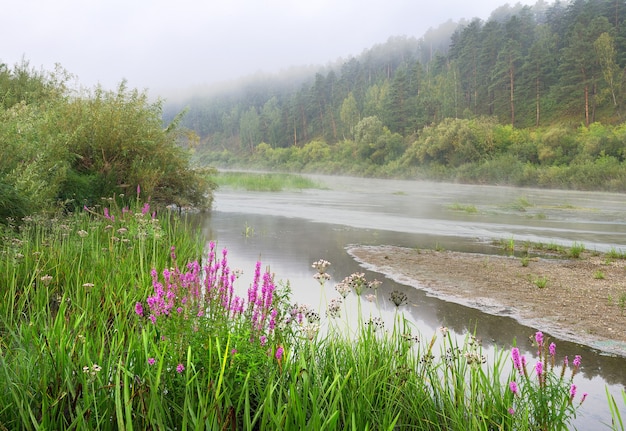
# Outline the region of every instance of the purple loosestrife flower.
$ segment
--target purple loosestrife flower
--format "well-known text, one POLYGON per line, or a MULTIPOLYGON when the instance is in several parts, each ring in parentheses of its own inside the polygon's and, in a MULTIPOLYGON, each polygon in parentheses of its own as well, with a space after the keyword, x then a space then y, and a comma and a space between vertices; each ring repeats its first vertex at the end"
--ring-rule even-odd
POLYGON ((184 365, 181 363, 179 363, 176 368, 176 370, 179 374, 183 372, 185 369, 184 365))
POLYGON ((252 285, 248 290, 248 301, 249 307, 253 307, 257 300, 259 284, 261 276, 261 262, 257 261, 256 263, 254 276, 252 285))
POLYGON ((142 316, 143 316, 143 307, 141 303, 142 302, 136 302, 135 307, 135 311, 137 315, 142 316))
POLYGON ((105 218, 110 220, 111 218, 110 216, 108 207, 105 207, 104 210, 104 216, 105 218))
POLYGON ((155 358, 148 358, 147 362, 148 362, 149 365, 154 365, 156 361, 155 358))
POLYGON ((514 366, 519 372, 521 375, 523 371, 523 366, 520 354, 519 349, 515 347, 515 348, 512 349, 511 353, 514 366))
POLYGON ((540 346, 540 349, 543 345, 544 341, 543 333, 541 331, 537 331, 535 335, 535 340, 539 348, 540 346))
POLYGON ((272 309, 271 313, 270 314, 270 319, 269 324, 268 326, 270 331, 272 331, 275 329, 276 323, 276 319, 277 313, 278 313, 276 309, 272 309))
POLYGON ((535 368, 537 376, 540 377, 543 373, 543 363, 540 361, 536 363, 536 367, 535 368))
POLYGON ((514 415, 515 413, 515 409, 512 407, 508 409, 508 413, 511 415, 514 415))
POLYGON ((137 186, 137 197, 139 197, 141 193, 141 189, 139 183, 137 186))
POLYGON ((575 397, 577 390, 577 388, 575 384, 572 384, 570 388, 570 393, 569 404, 573 404, 572 403, 575 397))
POLYGON ((509 384, 510 391, 515 395, 518 395, 519 393, 519 389, 517 384, 515 381, 511 381, 509 384))
POLYGON ((554 368, 555 362, 556 348, 556 344, 554 343, 550 343, 549 347, 550 363, 550 368, 551 370, 554 368))
POLYGON ((573 365, 576 369, 580 368, 581 364, 581 357, 580 355, 576 355, 572 363, 573 365))
POLYGON ((278 361, 279 361, 282 359, 284 352, 284 348, 281 346, 279 346, 276 351, 275 356, 278 361))

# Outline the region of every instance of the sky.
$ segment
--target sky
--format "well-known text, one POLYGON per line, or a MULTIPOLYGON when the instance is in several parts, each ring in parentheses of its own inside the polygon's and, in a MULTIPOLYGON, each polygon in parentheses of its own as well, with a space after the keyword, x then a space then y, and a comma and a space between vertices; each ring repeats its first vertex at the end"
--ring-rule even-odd
MULTIPOLYGON (((12 66, 26 59, 32 68, 52 71, 57 63, 76 77, 75 84, 89 88, 100 85, 107 89, 114 89, 125 79, 130 87, 160 94, 177 89, 216 85, 259 73, 275 74, 293 67, 328 64, 342 58, 357 56, 374 45, 383 43, 393 36, 421 37, 429 28, 435 28, 446 21, 477 18, 486 20, 494 9, 507 4, 506 0, 267 0, 78 0, 21 0, 6 2, 0 12, 0 62, 12 66)), ((521 4, 533 5, 537 0, 519 0, 521 4)))

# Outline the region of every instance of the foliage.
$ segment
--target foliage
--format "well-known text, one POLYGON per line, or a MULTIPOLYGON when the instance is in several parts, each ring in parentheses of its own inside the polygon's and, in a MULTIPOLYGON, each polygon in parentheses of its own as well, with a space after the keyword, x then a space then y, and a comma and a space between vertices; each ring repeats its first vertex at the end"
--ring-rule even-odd
POLYGON ((578 373, 581 365, 581 357, 577 355, 570 365, 567 357, 563 358, 563 363, 560 367, 556 366, 556 345, 545 340, 542 332, 536 332, 534 346, 538 349, 538 359, 533 369, 529 371, 525 357, 521 355, 517 348, 513 348, 511 354, 514 367, 517 371, 517 375, 509 382, 509 388, 514 397, 511 414, 523 416, 529 418, 530 429, 549 430, 567 430, 566 425, 575 414, 578 406, 583 403, 588 394, 584 393, 577 399, 577 388, 573 381, 574 376, 578 373), (565 378, 569 367, 569 377, 565 378))
POLYGON ((4 66, 0 67, 0 94, 4 94, 0 118, 0 146, 4 159, 0 171, 0 223, 4 223, 7 217, 19 218, 37 212, 56 209, 59 203, 70 209, 96 203, 101 196, 124 195, 128 199, 134 199, 137 185, 141 185, 145 194, 152 197, 152 202, 164 206, 169 204, 207 208, 211 205, 213 184, 210 179, 212 171, 208 169, 193 169, 190 164, 190 153, 180 145, 190 139, 178 125, 178 119, 163 129, 161 102, 150 102, 146 93, 127 89, 123 82, 114 93, 97 88, 92 92, 74 93, 67 89, 66 82, 69 78, 63 71, 47 74, 33 72, 25 62, 11 70, 4 66))
POLYGON ((572 1, 544 5, 504 7, 485 21, 477 19, 460 23, 448 23, 426 33, 423 40, 403 37, 392 38, 351 59, 331 64, 296 83, 281 74, 275 81, 243 84, 238 92, 226 91, 166 106, 165 115, 168 119, 183 106, 191 107, 182 124, 197 131, 202 137, 197 160, 220 166, 250 166, 284 170, 401 177, 561 188, 601 189, 624 192, 623 111, 626 99, 623 71, 626 64, 626 38, 619 36, 626 17, 626 10, 616 9, 610 0, 572 1), (318 150, 315 157, 300 151, 313 142, 318 150), (261 142, 268 143, 271 152, 257 151, 261 142), (341 152, 348 142, 355 147, 351 154, 341 152))
POLYGON ((233 172, 220 172, 214 179, 216 183, 219 187, 231 187, 244 189, 250 191, 281 191, 287 189, 293 189, 300 190, 310 188, 319 188, 319 186, 311 179, 298 175, 287 174, 267 173, 233 172))
MULTIPOLYGON (((359 306, 380 284, 366 280, 363 274, 352 274, 336 286, 340 297, 327 302, 325 318, 308 306, 291 304, 288 284, 275 286, 273 274, 257 262, 249 289, 242 292, 236 286, 239 273, 228 266, 228 252, 211 243, 201 264, 197 259, 205 239, 196 237, 188 222, 173 214, 156 218, 150 205, 137 198, 128 209, 119 198, 110 198, 100 207, 90 207, 60 219, 28 218, 20 230, 3 230, 0 279, 0 423, 3 428, 40 429, 383 429, 406 428, 432 430, 465 429, 564 429, 580 406, 569 380, 537 373, 538 378, 527 377, 513 352, 513 367, 508 367, 505 352, 497 350, 488 362, 479 341, 469 333, 460 340, 444 327, 428 339, 415 332, 399 311, 407 303, 403 292, 393 291, 390 299, 397 307, 393 327, 387 330, 381 318, 359 314, 356 322, 349 320, 349 303, 359 306)), ((553 346, 539 356, 546 374, 555 370, 553 346)), ((329 262, 321 260, 314 263, 315 277, 323 287, 329 262)), ((580 368, 579 356, 572 362, 574 372, 580 368)))

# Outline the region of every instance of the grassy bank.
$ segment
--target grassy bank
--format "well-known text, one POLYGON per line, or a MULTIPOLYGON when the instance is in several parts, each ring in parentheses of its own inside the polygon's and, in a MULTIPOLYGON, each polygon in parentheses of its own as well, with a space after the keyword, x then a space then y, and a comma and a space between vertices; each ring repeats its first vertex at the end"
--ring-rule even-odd
POLYGON ((261 173, 245 172, 227 171, 218 173, 215 177, 215 182, 221 187, 228 187, 250 191, 269 191, 298 190, 314 188, 321 188, 321 186, 311 179, 300 175, 292 174, 270 173, 261 173))
MULTIPOLYGON (((579 356, 568 363, 540 333, 535 334, 536 348, 541 354, 536 363, 527 363, 517 350, 498 352, 487 362, 479 342, 470 335, 460 342, 444 328, 428 337, 418 333, 401 315, 406 299, 397 291, 390 298, 398 307, 394 326, 385 328, 379 319, 362 317, 346 332, 345 305, 351 300, 358 304, 369 294, 377 294, 376 287, 360 274, 348 275, 337 287, 338 296, 319 309, 291 304, 289 286, 275 284, 272 275, 258 262, 245 297, 235 294, 238 275, 228 264, 228 252, 211 243, 208 250, 183 218, 153 213, 149 205, 138 200, 132 208, 120 208, 112 198, 67 218, 25 220, 22 226, 4 229, 0 277, 0 429, 359 429, 487 430, 494 429, 565 429, 586 396, 571 383, 581 364, 579 356)), ((317 261, 311 275, 325 284, 327 262, 317 261)))

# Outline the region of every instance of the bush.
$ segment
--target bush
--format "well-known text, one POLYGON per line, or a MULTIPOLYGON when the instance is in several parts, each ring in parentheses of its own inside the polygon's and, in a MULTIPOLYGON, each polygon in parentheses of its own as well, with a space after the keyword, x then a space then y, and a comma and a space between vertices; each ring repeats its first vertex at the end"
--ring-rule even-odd
POLYGON ((10 93, 13 98, 4 98, 4 109, 0 110, 0 150, 3 155, 3 163, 0 170, 0 217, 11 214, 20 215, 55 210, 59 201, 67 208, 95 204, 101 196, 124 195, 129 201, 136 196, 135 191, 138 184, 155 204, 210 208, 214 186, 210 179, 211 171, 193 169, 190 163, 190 154, 179 145, 186 138, 177 127, 179 118, 163 129, 161 102, 150 102, 146 93, 127 89, 124 81, 114 93, 97 88, 92 92, 71 95, 64 85, 68 76, 62 73, 43 75, 18 67, 12 74, 5 68, 0 68, 0 94, 10 93), (19 209, 12 209, 8 206, 19 205, 19 209), (27 89, 39 89, 31 93, 27 89))

